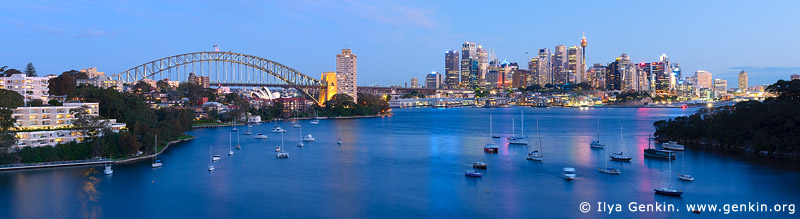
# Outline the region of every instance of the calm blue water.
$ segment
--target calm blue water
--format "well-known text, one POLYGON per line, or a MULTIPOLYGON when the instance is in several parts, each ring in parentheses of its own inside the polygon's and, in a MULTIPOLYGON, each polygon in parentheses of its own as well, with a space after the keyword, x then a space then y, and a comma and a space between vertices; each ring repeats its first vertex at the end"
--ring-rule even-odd
POLYGON ((82 167, 0 172, 0 214, 5 218, 101 217, 110 218, 249 218, 281 217, 304 218, 446 218, 617 217, 635 218, 722 217, 797 217, 786 213, 705 213, 698 215, 686 212, 684 203, 733 203, 800 204, 800 167, 797 161, 769 159, 698 148, 687 148, 672 164, 672 174, 668 174, 668 161, 643 158, 642 150, 648 146, 647 135, 653 131, 653 121, 692 113, 695 109, 621 109, 505 108, 497 109, 458 108, 454 109, 396 109, 392 117, 343 120, 322 120, 318 126, 303 121, 303 134, 313 134, 317 141, 300 148, 296 146, 301 134, 287 122, 279 123, 287 129, 285 147, 292 158, 276 159, 274 148, 280 144, 281 135, 269 132, 273 124, 254 125, 253 132, 270 135, 267 141, 241 135, 242 149, 227 157, 229 128, 202 129, 191 132, 198 139, 173 146, 161 156, 165 167, 152 169, 148 161, 115 166, 113 176, 102 175, 102 167, 82 167), (511 134, 511 118, 519 119, 519 111, 524 109, 526 130, 530 137, 536 137, 536 121, 538 117, 545 159, 541 162, 524 160, 527 152, 537 146, 508 146, 505 137, 511 134), (646 204, 658 202, 673 203, 680 212, 666 213, 632 213, 627 211, 628 204, 633 201, 646 204), (634 157, 631 163, 609 162, 609 166, 621 169, 622 175, 605 175, 596 169, 603 166, 608 153, 621 151, 634 157), (504 136, 494 141, 501 147, 498 154, 485 154, 481 148, 488 138, 488 113, 494 114, 494 133, 504 136), (679 198, 654 195, 652 189, 669 183, 686 192, 679 198), (483 178, 465 178, 464 173, 476 159, 488 162, 483 178), (598 201, 622 204, 623 212, 610 215, 596 212, 598 201), (601 138, 608 151, 589 148, 588 144, 596 134, 598 113, 600 117, 601 138), (223 155, 214 172, 207 172, 210 144, 214 153, 223 155), (569 183, 561 178, 562 168, 568 166, 577 168, 578 179, 569 183), (679 181, 675 176, 683 168, 696 177, 694 182, 679 181), (591 202, 591 212, 583 215, 578 207, 581 202, 591 202), (624 144, 619 144, 620 125, 624 132, 624 144), (344 143, 336 145, 338 135, 344 143))

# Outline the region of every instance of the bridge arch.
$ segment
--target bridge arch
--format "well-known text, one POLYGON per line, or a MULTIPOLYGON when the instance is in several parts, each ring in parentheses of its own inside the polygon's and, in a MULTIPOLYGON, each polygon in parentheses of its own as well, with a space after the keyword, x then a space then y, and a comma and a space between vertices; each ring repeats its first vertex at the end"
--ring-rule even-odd
POLYGON ((184 81, 189 72, 194 73, 198 76, 209 76, 209 84, 216 85, 251 86, 272 86, 291 87, 298 90, 316 103, 321 103, 309 91, 315 88, 324 88, 326 84, 317 79, 311 77, 283 64, 261 57, 227 51, 229 52, 197 52, 181 54, 158 59, 139 65, 117 74, 111 75, 111 78, 125 82, 133 82, 145 79, 159 80, 165 78, 172 80, 184 81), (218 67, 222 62, 223 72, 219 72, 218 67), (211 63, 214 63, 214 69, 212 73, 211 63), (180 73, 182 67, 184 74, 180 73), (231 68, 229 73, 226 68, 231 68), (197 71, 199 65, 200 72, 197 71))

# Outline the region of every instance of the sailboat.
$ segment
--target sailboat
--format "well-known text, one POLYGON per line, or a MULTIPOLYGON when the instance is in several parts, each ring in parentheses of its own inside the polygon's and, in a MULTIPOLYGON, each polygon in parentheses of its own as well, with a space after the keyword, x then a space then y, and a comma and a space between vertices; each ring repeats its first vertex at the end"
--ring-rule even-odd
POLYGON ((315 111, 315 116, 313 120, 309 122, 312 124, 319 124, 319 120, 318 118, 317 111, 315 111))
POLYGON ((299 129, 300 137, 301 137, 299 142, 297 146, 298 147, 303 147, 304 145, 303 141, 302 128, 299 129))
MULTIPOLYGON (((513 132, 511 137, 508 137, 508 140, 509 144, 515 144, 526 145, 530 142, 526 139, 525 140, 524 123, 524 116, 523 111, 520 111, 521 119, 521 133, 520 137, 515 137, 513 132)), ((513 119, 512 121, 512 131, 513 129, 513 119)))
POLYGON ((299 116, 297 116, 297 112, 295 112, 295 118, 293 122, 293 128, 300 128, 301 126, 301 125, 298 119, 299 119, 299 116))
POLYGON ((539 150, 535 150, 529 153, 526 159, 529 160, 542 161, 543 157, 543 150, 541 141, 541 137, 539 129, 539 122, 537 117, 537 137, 539 140, 539 150))
POLYGON ((240 140, 240 136, 237 132, 237 144, 235 148, 237 149, 241 149, 240 140))
POLYGON ((252 133, 251 129, 252 125, 248 124, 247 126, 247 130, 242 133, 244 135, 252 135, 252 133))
POLYGON ((155 135, 154 150, 153 163, 151 164, 152 168, 157 168, 162 166, 163 165, 159 159, 157 159, 157 149, 158 143, 157 138, 157 134, 155 135))
POLYGON ((230 133, 229 134, 229 151, 228 155, 231 156, 235 153, 233 151, 232 148, 232 137, 230 133))
POLYGON ((685 157, 686 156, 682 157, 682 169, 681 174, 678 174, 678 178, 681 180, 688 181, 694 181, 694 177, 688 174, 685 174, 685 157))
POLYGON ((282 128, 282 127, 277 124, 277 120, 275 120, 275 125, 272 130, 273 133, 282 133, 286 132, 286 130, 282 128))
MULTIPOLYGON (((683 192, 683 191, 672 188, 671 184, 667 184, 669 185, 659 188, 654 189, 655 193, 658 194, 674 196, 681 196, 683 192)), ((673 159, 669 159, 669 167, 670 171, 668 174, 670 179, 671 177, 671 160, 673 159)), ((671 151, 668 151, 669 156, 673 156, 671 151)))
POLYGON ((672 151, 668 150, 662 150, 664 149, 658 150, 650 147, 650 138, 648 138, 648 148, 644 149, 644 156, 647 157, 651 157, 655 158, 672 160, 676 158, 672 151))
POLYGON ((109 162, 108 160, 105 164, 104 174, 106 175, 110 175, 113 174, 113 171, 111 167, 113 160, 110 159, 110 156, 109 158, 109 162))
MULTIPOLYGON (((209 164, 208 171, 214 171, 215 169, 214 165, 213 164, 214 160, 213 159, 213 155, 211 160, 209 164)), ((209 154, 211 157, 212 153, 212 151, 211 144, 209 144, 209 154)))
MULTIPOLYGON (((497 153, 499 149, 499 147, 495 144, 493 142, 491 138, 491 133, 490 136, 490 137, 487 142, 484 146, 484 152, 489 153, 497 153)), ((492 132, 492 116, 490 113, 490 123, 489 121, 490 127, 490 133, 492 132)))
POLYGON ((482 177, 482 173, 478 172, 473 169, 469 169, 465 171, 465 176, 470 177, 482 177))
POLYGON ((590 145, 591 148, 604 148, 605 146, 605 145, 600 143, 600 124, 599 115, 598 113, 597 120, 597 139, 591 142, 590 145))
POLYGON ((619 142, 621 150, 619 153, 613 153, 613 154, 609 156, 612 161, 630 161, 632 158, 628 156, 623 155, 623 153, 622 149, 624 149, 625 148, 623 142, 622 132, 622 128, 620 125, 620 142, 619 142))
POLYGON ((605 161, 604 167, 602 168, 598 168, 600 172, 606 173, 609 174, 619 174, 622 172, 618 169, 614 168, 610 168, 607 166, 608 162, 608 159, 604 159, 605 161))
POLYGON ((341 127, 339 124, 338 128, 339 138, 337 142, 338 145, 341 145, 342 144, 341 137, 341 127))
POLYGON ((239 131, 238 130, 236 127, 236 117, 234 117, 234 120, 232 122, 233 129, 232 127, 231 132, 239 131))
POLYGON ((277 158, 289 158, 289 153, 284 151, 283 149, 284 143, 284 135, 282 132, 281 137, 282 135, 281 141, 280 152, 277 152, 276 155, 277 158))
MULTIPOLYGON (((473 163, 473 168, 478 169, 487 169, 487 164, 485 162, 481 161, 477 161, 473 163)), ((491 124, 490 126, 490 136, 489 141, 491 145, 491 124)), ((490 115, 490 122, 491 120, 491 113, 490 115)), ((476 154, 476 161, 477 159, 477 152, 476 154)), ((478 174, 480 174, 479 172, 478 174)))

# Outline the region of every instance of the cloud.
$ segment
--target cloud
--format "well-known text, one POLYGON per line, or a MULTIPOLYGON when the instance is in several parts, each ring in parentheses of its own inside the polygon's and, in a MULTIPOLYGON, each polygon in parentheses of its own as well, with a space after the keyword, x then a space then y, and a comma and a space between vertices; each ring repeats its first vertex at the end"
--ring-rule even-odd
POLYGON ((101 30, 88 29, 76 35, 76 37, 81 38, 95 38, 102 37, 108 35, 108 32, 101 30))

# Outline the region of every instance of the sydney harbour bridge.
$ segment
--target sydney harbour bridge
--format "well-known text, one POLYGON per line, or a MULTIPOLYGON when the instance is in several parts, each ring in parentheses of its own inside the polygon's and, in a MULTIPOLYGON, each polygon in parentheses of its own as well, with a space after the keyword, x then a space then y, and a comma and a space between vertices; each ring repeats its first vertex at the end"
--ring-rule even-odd
MULTIPOLYGON (((324 103, 326 97, 320 97, 320 92, 336 82, 324 82, 283 64, 264 58, 256 56, 232 52, 207 51, 181 54, 158 59, 136 66, 118 74, 112 75, 111 78, 127 83, 131 83, 145 79, 150 79, 156 81, 167 79, 171 81, 187 81, 191 72, 196 75, 209 77, 209 85, 221 87, 270 87, 293 88, 297 90, 309 99, 318 104, 324 103)), ((421 93, 430 94, 435 93, 436 89, 414 88, 368 87, 359 86, 359 92, 377 93, 382 92, 399 92, 403 93, 415 90, 421 93)))

